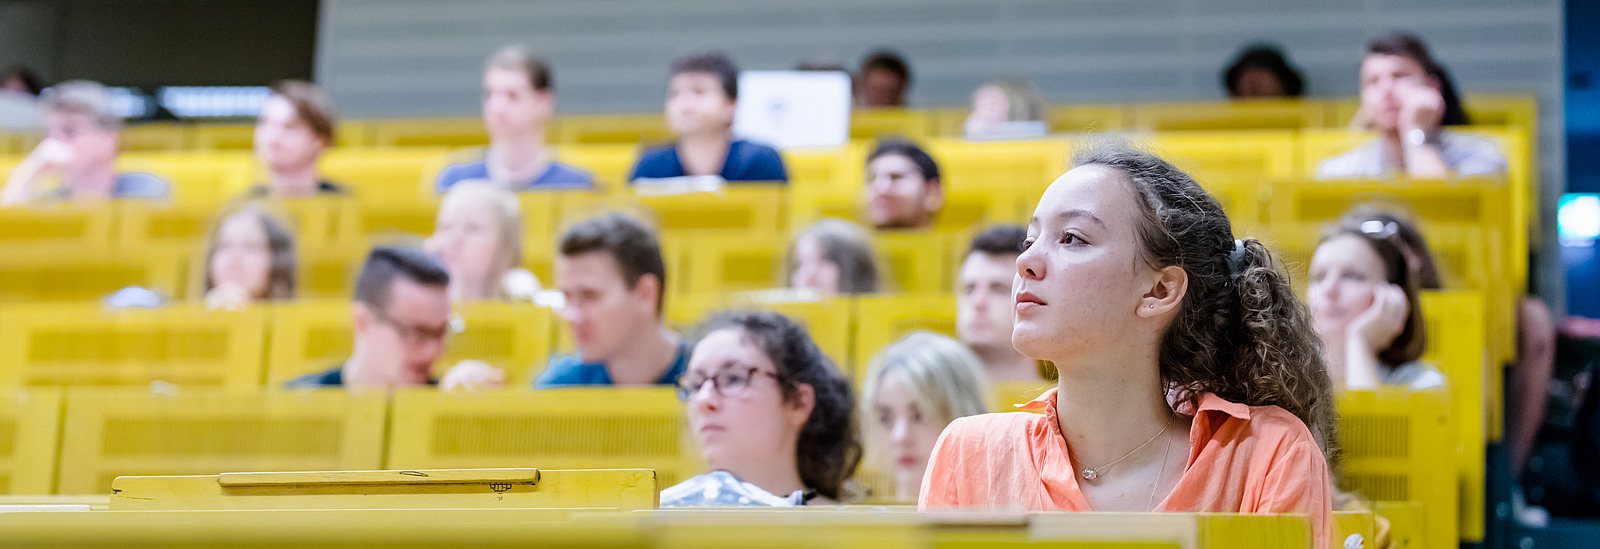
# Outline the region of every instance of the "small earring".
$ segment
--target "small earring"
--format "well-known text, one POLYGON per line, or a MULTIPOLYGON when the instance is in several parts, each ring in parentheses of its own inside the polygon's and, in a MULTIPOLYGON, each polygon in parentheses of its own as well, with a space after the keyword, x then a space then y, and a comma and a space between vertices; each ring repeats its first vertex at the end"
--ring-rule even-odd
POLYGON ((1150 309, 1154 309, 1155 307, 1155 305, 1154 304, 1150 304, 1149 307, 1150 309))

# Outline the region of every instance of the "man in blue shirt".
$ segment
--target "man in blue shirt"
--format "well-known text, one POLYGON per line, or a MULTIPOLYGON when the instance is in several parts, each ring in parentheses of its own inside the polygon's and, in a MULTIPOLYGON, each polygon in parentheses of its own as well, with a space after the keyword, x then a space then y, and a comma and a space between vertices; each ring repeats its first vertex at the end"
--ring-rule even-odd
POLYGON ((787 181, 787 174, 780 153, 771 147, 733 138, 731 130, 737 103, 738 69, 723 53, 713 52, 682 57, 673 62, 666 103, 668 125, 677 138, 676 144, 644 151, 634 167, 629 180, 717 175, 726 181, 787 181))
MULTIPOLYGON (((579 353, 552 359, 543 374, 534 382, 536 388, 587 385, 637 386, 672 385, 687 368, 688 344, 675 332, 666 327, 663 316, 665 265, 657 238, 645 224, 617 212, 573 225, 561 238, 555 275, 564 296, 563 318, 567 321, 579 353)), ((453 367, 439 383, 444 387, 495 387, 503 384, 504 374, 480 362, 453 367)))
POLYGON ((488 60, 483 81, 482 115, 491 143, 481 154, 481 160, 451 165, 440 171, 435 184, 437 192, 442 193, 461 181, 487 181, 511 192, 557 189, 593 189, 592 176, 586 171, 555 161, 553 150, 545 145, 546 129, 553 114, 555 101, 550 67, 544 60, 533 56, 522 46, 509 46, 497 52, 488 60))
POLYGON ((575 225, 562 236, 556 274, 565 302, 563 313, 579 350, 577 355, 554 359, 534 384, 540 388, 573 385, 613 385, 622 386, 671 385, 686 369, 688 346, 679 335, 665 326, 663 313, 666 270, 657 238, 643 223, 621 214, 615 213, 575 225))

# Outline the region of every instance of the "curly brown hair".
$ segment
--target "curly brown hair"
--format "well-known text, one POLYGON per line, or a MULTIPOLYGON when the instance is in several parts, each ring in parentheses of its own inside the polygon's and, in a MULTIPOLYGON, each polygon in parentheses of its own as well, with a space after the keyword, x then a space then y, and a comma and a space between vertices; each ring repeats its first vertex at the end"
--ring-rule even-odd
POLYGON ((1159 371, 1165 386, 1170 387, 1172 401, 1196 406, 1201 395, 1209 392, 1227 400, 1253 406, 1276 405, 1290 412, 1304 422, 1333 464, 1337 453, 1336 426, 1332 383, 1323 359, 1321 342, 1311 324, 1308 308, 1294 295, 1287 276, 1264 245, 1255 239, 1236 241, 1229 220, 1220 205, 1192 177, 1157 156, 1113 142, 1083 150, 1072 159, 1075 166, 1099 165, 1122 173, 1130 183, 1138 204, 1136 231, 1142 260, 1155 270, 1177 265, 1187 273, 1188 285, 1177 316, 1168 327, 1159 346, 1159 371))

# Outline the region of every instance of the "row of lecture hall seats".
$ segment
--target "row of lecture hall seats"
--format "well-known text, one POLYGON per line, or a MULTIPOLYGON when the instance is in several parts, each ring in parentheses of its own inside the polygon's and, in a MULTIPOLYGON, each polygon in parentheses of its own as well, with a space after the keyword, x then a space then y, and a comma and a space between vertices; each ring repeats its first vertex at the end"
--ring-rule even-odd
MULTIPOLYGON (((219 489, 215 476, 170 479, 189 486, 157 486, 151 475, 212 475, 240 471, 340 471, 539 467, 552 470, 536 476, 539 490, 560 491, 563 469, 649 469, 624 485, 639 491, 596 503, 594 491, 563 501, 538 500, 541 494, 505 489, 503 503, 486 503, 476 491, 458 490, 426 503, 429 508, 452 507, 470 499, 485 507, 579 506, 648 509, 656 506, 655 491, 704 471, 686 432, 683 407, 667 389, 578 389, 467 394, 405 389, 387 398, 379 394, 352 395, 341 391, 251 392, 187 389, 161 394, 129 389, 74 388, 4 393, 0 425, 15 425, 10 455, 0 455, 0 483, 11 492, 34 495, 112 494, 111 509, 182 509, 208 504, 219 509, 289 509, 322 506, 306 489, 287 491, 284 480, 234 478, 219 489), (596 402, 627 402, 627 406, 597 407, 596 402)), ((1456 469, 1449 466, 1454 437, 1443 393, 1382 392, 1348 393, 1341 398, 1349 484, 1384 506, 1407 510, 1391 518, 1402 547, 1449 547, 1458 538, 1456 469)), ((375 509, 421 505, 381 491, 339 506, 375 509)), ((884 475, 865 470, 856 476, 856 490, 870 491, 887 485, 884 475)), ((19 495, 1 501, 28 501, 19 495)))
MULTIPOLYGON (((128 484, 161 499, 190 505, 156 511, 119 508, 115 497, 109 510, 73 513, 0 513, 0 529, 21 546, 80 547, 214 547, 226 539, 229 547, 399 547, 403 548, 486 547, 746 548, 809 548, 820 547, 908 549, 972 547, 1022 547, 1124 549, 1296 549, 1311 546, 1310 523, 1301 515, 1157 514, 1113 513, 930 515, 874 506, 851 506, 821 509, 618 510, 646 496, 633 471, 538 470, 538 482, 466 478, 473 475, 512 476, 512 472, 451 471, 429 471, 464 478, 431 484, 408 484, 409 478, 349 491, 326 483, 320 478, 223 476, 139 479, 128 484), (304 488, 310 495, 278 497, 234 495, 239 489, 222 483, 260 482, 304 488), (378 499, 366 493, 382 489, 404 492, 383 497, 411 508, 361 509, 338 507, 378 499), (308 509, 240 509, 231 506, 274 499, 312 503, 308 509), (429 504, 443 498, 454 504, 441 509, 429 504), (182 490, 210 493, 184 497, 182 490), (499 495, 494 486, 508 487, 499 495)), ((1421 535, 1410 535, 1414 509, 1402 505, 1378 507, 1394 523, 1398 548, 1423 547, 1421 535)), ((1375 524, 1371 513, 1335 512, 1334 532, 1340 541, 1355 533, 1371 541, 1375 524)))
MULTIPOLYGON (((1131 130, 1161 131, 1344 128, 1355 114, 1359 103, 1353 98, 1276 101, 1060 105, 1049 110, 1047 120, 1051 132, 1069 134, 1131 130)), ((339 145, 348 147, 437 146, 479 146, 488 142, 480 119, 472 117, 346 121, 338 127, 339 145)), ((556 117, 547 131, 550 141, 560 144, 632 144, 670 141, 671 136, 660 113, 568 115, 556 117)), ((126 129, 123 139, 125 149, 138 151, 250 149, 254 128, 247 125, 220 125, 153 123, 126 129)), ((852 112, 851 136, 857 140, 896 135, 917 139, 961 136, 966 108, 937 108, 933 109, 878 109, 852 112)), ((1474 123, 1489 126, 1537 128, 1537 103, 1533 96, 1468 94, 1465 103, 1474 123)), ((0 134, 0 154, 25 152, 34 139, 29 136, 0 134)))
MULTIPOLYGON (((273 391, 282 380, 339 363, 350 349, 349 303, 298 303, 220 312, 191 307, 107 312, 91 305, 20 305, 0 307, 0 397, 7 399, 0 423, 0 493, 103 493, 116 475, 288 470, 542 466, 559 467, 651 467, 668 483, 689 477, 697 466, 680 434, 683 409, 668 388, 627 393, 517 390, 485 394, 443 394, 426 390, 400 393, 392 403, 333 392, 273 391)), ((1423 306, 1431 339, 1428 359, 1450 379, 1448 393, 1346 394, 1341 401, 1347 479, 1362 492, 1381 501, 1420 501, 1436 510, 1428 517, 1441 531, 1481 536, 1486 428, 1481 396, 1488 378, 1483 355, 1483 302, 1475 292, 1425 293, 1423 306)), ((669 301, 669 320, 685 327, 722 308, 749 306, 773 309, 803 320, 825 352, 858 377, 870 355, 916 329, 952 334, 955 306, 949 294, 904 294, 831 301, 749 305, 714 296, 669 301)), ((524 387, 565 339, 548 309, 527 305, 482 303, 458 307, 463 331, 454 336, 440 370, 460 359, 482 360, 509 369, 511 383, 524 387)), ((998 410, 1038 395, 1045 383, 994 387, 998 410)))

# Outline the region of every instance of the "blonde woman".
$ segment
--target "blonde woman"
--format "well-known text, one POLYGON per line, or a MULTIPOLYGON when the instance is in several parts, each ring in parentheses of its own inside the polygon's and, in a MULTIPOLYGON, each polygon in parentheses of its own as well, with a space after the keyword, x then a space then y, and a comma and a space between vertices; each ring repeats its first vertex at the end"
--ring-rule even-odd
POLYGON ((935 333, 917 332, 884 349, 872 362, 862 392, 861 430, 867 459, 877 470, 891 472, 894 483, 893 501, 915 504, 929 459, 940 434, 953 419, 986 413, 988 408, 982 363, 977 356, 956 340, 935 333))
POLYGON ((452 301, 506 300, 529 297, 540 288, 537 278, 520 267, 523 257, 521 214, 518 201, 511 193, 486 183, 474 182, 455 185, 447 192, 440 206, 435 233, 426 243, 427 250, 437 256, 450 272, 450 294, 452 301))

